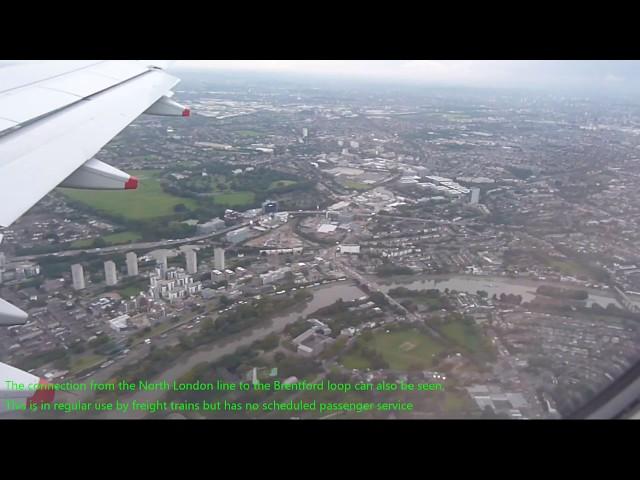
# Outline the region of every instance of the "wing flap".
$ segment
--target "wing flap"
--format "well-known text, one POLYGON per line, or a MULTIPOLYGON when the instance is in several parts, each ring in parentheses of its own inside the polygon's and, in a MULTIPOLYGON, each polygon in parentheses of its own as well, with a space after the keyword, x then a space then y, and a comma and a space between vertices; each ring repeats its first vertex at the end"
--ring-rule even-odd
POLYGON ((79 101, 81 97, 58 91, 48 90, 41 87, 29 87, 31 88, 18 90, 0 96, 0 112, 3 117, 9 120, 20 124, 48 113, 65 107, 79 101))
POLYGON ((18 123, 7 119, 1 118, 0 119, 0 132, 4 131, 2 130, 7 130, 14 127, 18 125, 18 123))
POLYGON ((146 72, 149 68, 140 63, 128 61, 109 61, 92 66, 88 68, 88 71, 102 75, 116 80, 123 81, 146 72))
POLYGON ((84 98, 111 87, 117 84, 120 80, 114 79, 89 70, 76 72, 72 75, 67 75, 53 79, 44 81, 40 85, 44 88, 60 91, 83 98, 84 98))
POLYGON ((92 96, 149 72, 153 68, 140 62, 130 61, 107 61, 93 62, 85 61, 83 62, 55 62, 49 65, 31 64, 7 67, 0 71, 0 120, 15 122, 11 123, 0 121, 0 133, 19 124, 23 124, 71 105, 84 98, 88 98, 92 96))

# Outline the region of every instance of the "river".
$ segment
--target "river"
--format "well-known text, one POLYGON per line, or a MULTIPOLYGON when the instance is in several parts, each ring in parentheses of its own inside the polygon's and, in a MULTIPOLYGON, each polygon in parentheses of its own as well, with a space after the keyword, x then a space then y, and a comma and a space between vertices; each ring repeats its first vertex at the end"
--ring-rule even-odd
MULTIPOLYGON (((346 301, 354 300, 366 294, 357 287, 347 282, 341 282, 330 285, 312 289, 314 297, 303 306, 287 310, 284 314, 275 317, 256 327, 200 348, 189 355, 182 358, 171 367, 149 382, 158 382, 163 380, 170 383, 184 375, 197 365, 204 362, 214 362, 226 355, 234 353, 239 347, 248 345, 273 333, 280 333, 288 325, 295 322, 299 318, 312 314, 320 308, 330 305, 340 298, 346 301)), ((411 289, 427 289, 436 288, 440 290, 448 289, 463 292, 476 293, 477 290, 486 290, 490 295, 503 293, 522 295, 524 301, 531 301, 535 296, 535 289, 541 285, 560 285, 567 288, 584 288, 557 282, 487 276, 453 275, 422 275, 407 277, 399 276, 384 280, 376 279, 377 283, 382 290, 387 292, 396 287, 401 286, 411 289)), ((608 291, 585 288, 589 293, 587 304, 597 303, 604 307, 611 303, 620 304, 608 291)), ((138 391, 123 401, 153 402, 162 398, 166 392, 162 391, 152 391, 142 392, 138 391)), ((144 418, 148 413, 141 411, 130 411, 125 414, 118 412, 105 412, 100 418, 144 418)))
POLYGON ((396 276, 381 280, 377 280, 378 285, 385 292, 400 286, 405 288, 417 290, 422 289, 437 289, 442 291, 446 289, 475 294, 479 290, 484 290, 491 296, 495 293, 498 297, 501 293, 521 295, 524 302, 530 302, 536 295, 536 287, 543 285, 559 286, 565 288, 585 290, 590 294, 585 305, 590 306, 595 303, 605 308, 609 303, 622 307, 615 297, 613 292, 598 289, 588 288, 563 282, 535 280, 523 278, 513 278, 494 276, 462 275, 421 275, 417 276, 396 276))
MULTIPOLYGON (((204 362, 214 362, 226 355, 234 353, 239 347, 249 345, 255 341, 263 338, 272 333, 279 333, 288 325, 295 322, 299 318, 313 313, 319 309, 329 305, 341 298, 345 301, 354 300, 366 294, 354 284, 339 282, 328 286, 312 289, 313 297, 306 305, 287 310, 287 313, 273 318, 259 326, 231 336, 198 349, 188 356, 181 358, 174 365, 155 378, 149 381, 158 382, 164 380, 170 383, 184 375, 197 365, 204 362)), ((162 391, 149 391, 145 392, 137 391, 136 393, 127 397, 123 401, 153 402, 163 397, 166 392, 162 391)), ((123 413, 114 411, 103 414, 100 418, 143 418, 148 413, 139 411, 123 413)))

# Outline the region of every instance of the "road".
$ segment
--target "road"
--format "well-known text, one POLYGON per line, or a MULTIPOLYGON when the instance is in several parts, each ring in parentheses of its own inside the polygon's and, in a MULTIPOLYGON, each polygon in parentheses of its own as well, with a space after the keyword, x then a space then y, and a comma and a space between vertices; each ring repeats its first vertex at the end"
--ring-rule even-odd
MULTIPOLYGON (((224 235, 229 232, 248 226, 251 222, 247 221, 240 224, 235 225, 216 232, 209 233, 181 239, 173 239, 148 242, 131 243, 109 247, 102 248, 63 250, 63 251, 21 256, 12 257, 11 262, 32 261, 39 258, 51 256, 64 257, 74 256, 83 253, 105 254, 122 253, 128 252, 134 250, 175 247, 192 243, 224 235)), ((326 214, 326 210, 305 210, 303 211, 290 211, 281 213, 287 213, 293 216, 298 215, 307 215, 311 214, 322 215, 326 214)))
POLYGON ((152 242, 131 243, 127 244, 110 247, 90 249, 65 250, 60 252, 56 252, 15 257, 11 258, 11 262, 28 261, 34 260, 38 258, 51 256, 64 257, 77 255, 84 252, 89 253, 103 254, 125 252, 138 249, 146 249, 168 247, 175 247, 223 235, 229 232, 248 226, 249 221, 215 232, 182 239, 163 240, 152 242))
MULTIPOLYGON (((381 289, 379 285, 370 278, 366 278, 360 274, 342 260, 338 255, 334 255, 336 265, 347 275, 359 281, 362 285, 366 285, 370 292, 380 292, 388 302, 403 312, 407 319, 413 322, 421 322, 424 320, 420 316, 410 311, 387 293, 381 289)), ((425 324, 425 326, 431 335, 435 338, 441 340, 443 339, 439 332, 425 324)))

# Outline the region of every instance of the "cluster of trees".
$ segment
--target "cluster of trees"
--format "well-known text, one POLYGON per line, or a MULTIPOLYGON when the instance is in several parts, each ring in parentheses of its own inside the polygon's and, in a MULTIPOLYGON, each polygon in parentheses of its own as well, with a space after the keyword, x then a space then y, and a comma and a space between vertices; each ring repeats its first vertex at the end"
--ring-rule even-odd
POLYGON ((404 266, 396 265, 390 263, 388 264, 383 264, 377 268, 376 273, 378 276, 385 277, 396 275, 408 275, 414 272, 409 268, 404 266))
POLYGON ((207 319, 202 322, 201 334, 199 337, 201 343, 206 343, 223 334, 235 333, 255 325, 265 320, 271 316, 299 303, 307 300, 312 297, 311 293, 304 291, 299 291, 292 297, 270 297, 264 298, 253 304, 240 305, 236 308, 220 316, 215 323, 211 319, 207 319))
MULTIPOLYGON (((300 191, 308 191, 316 185, 314 181, 306 181, 295 175, 286 172, 282 172, 263 167, 257 167, 253 170, 236 176, 229 176, 230 165, 220 163, 207 164, 206 169, 210 175, 204 177, 197 175, 179 180, 171 177, 165 177, 161 183, 163 190, 177 196, 207 201, 207 196, 216 191, 243 192, 254 192, 254 201, 244 206, 247 208, 258 208, 269 196, 300 191), (225 182, 217 182, 214 186, 211 175, 225 176, 225 182)), ((247 165, 235 165, 236 168, 246 169, 247 165)), ((215 198, 208 199, 215 204, 215 198)))
MULTIPOLYGON (((435 311, 443 309, 451 309, 451 303, 447 296, 436 289, 412 290, 402 287, 397 287, 389 291, 389 293, 392 297, 397 298, 419 299, 426 304, 429 311, 435 311)), ((409 300, 402 303, 406 308, 413 311, 417 308, 412 300, 409 300), (405 305, 406 302, 409 306, 405 305)))
POLYGON ((493 294, 492 299, 495 301, 499 300, 500 302, 515 305, 520 305, 522 302, 522 296, 513 294, 506 294, 503 292, 498 296, 495 294, 493 294))
MULTIPOLYGON (((70 269, 72 264, 79 263, 85 264, 85 268, 90 274, 93 273, 98 275, 103 271, 104 259, 99 258, 97 255, 84 252, 73 256, 63 257, 49 256, 43 257, 38 260, 40 267, 41 275, 45 278, 52 279, 59 278, 64 274, 70 274, 70 269)), ((112 260, 118 264, 122 264, 126 261, 124 254, 114 254, 112 260)))
POLYGON ((30 370, 41 366, 51 362, 66 363, 69 359, 69 355, 65 349, 61 347, 59 347, 48 351, 34 354, 27 357, 18 359, 14 362, 16 367, 25 370, 30 370))
POLYGON ((516 178, 520 179, 525 180, 534 174, 533 170, 526 168, 510 165, 512 166, 506 166, 505 168, 513 174, 516 178))
POLYGON ((575 290, 545 285, 541 285, 536 289, 536 293, 540 295, 548 296, 558 298, 570 299, 575 300, 586 300, 588 297, 588 292, 585 290, 575 290))
POLYGON ((364 358, 368 361, 372 370, 388 369, 389 365, 381 353, 374 349, 360 342, 356 342, 356 343, 352 349, 352 353, 358 354, 364 358))

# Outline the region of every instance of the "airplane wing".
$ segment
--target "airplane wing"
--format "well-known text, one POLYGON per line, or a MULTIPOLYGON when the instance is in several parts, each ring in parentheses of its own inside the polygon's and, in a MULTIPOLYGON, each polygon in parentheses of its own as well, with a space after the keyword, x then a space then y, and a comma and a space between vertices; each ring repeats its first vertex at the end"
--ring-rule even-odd
POLYGON ((9 412, 24 411, 28 410, 32 404, 51 403, 54 399, 55 391, 49 387, 48 382, 36 376, 5 364, 0 363, 0 414, 9 412))
MULTIPOLYGON (((143 112, 188 115, 189 111, 170 100, 171 89, 179 80, 154 66, 132 61, 103 61, 99 62, 72 62, 68 64, 9 66, 0 69, 0 227, 7 227, 96 154, 108 142, 143 112)), ((124 180, 119 188, 133 188, 133 182, 128 186, 124 180)))
MULTIPOLYGON (((92 157, 107 143, 142 113, 173 116, 189 116, 189 109, 172 100, 173 93, 171 89, 180 81, 162 70, 166 65, 164 61, 46 61, 12 65, 0 64, 0 243, 2 238, 2 229, 9 226, 58 185, 73 188, 102 189, 135 189, 138 183, 137 179, 92 157)), ((0 299, 0 325, 25 324, 28 314, 0 299)), ((0 364, 0 384, 5 369, 10 367, 0 364)))

